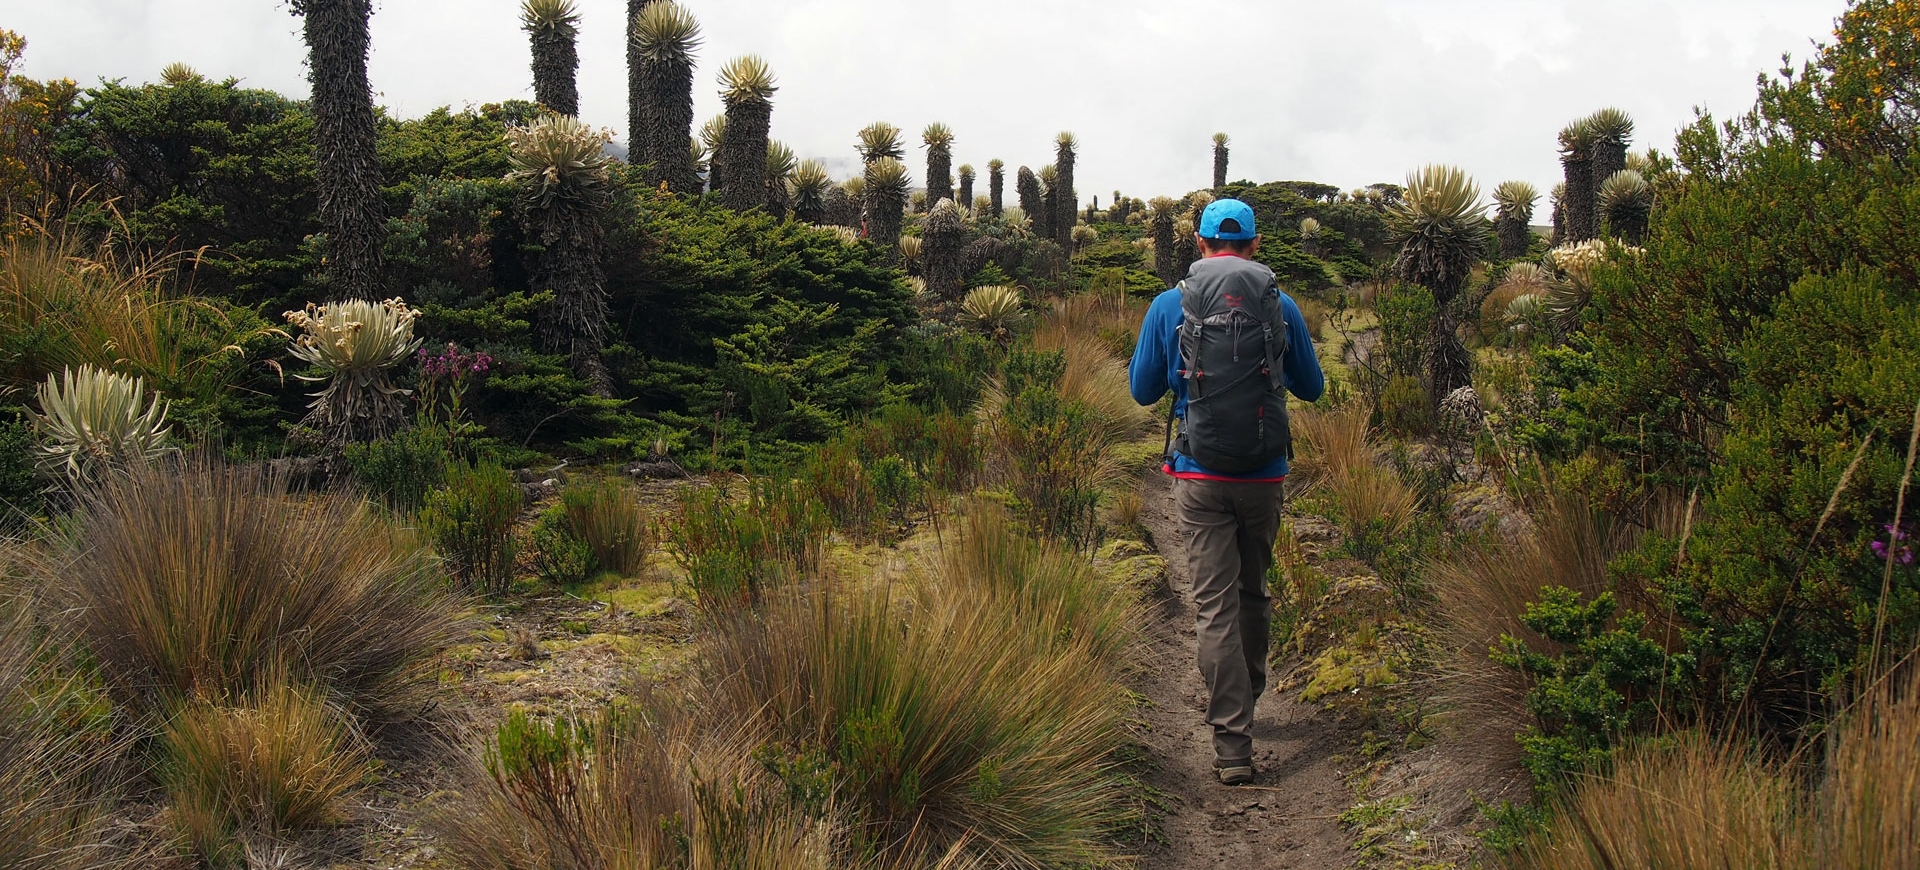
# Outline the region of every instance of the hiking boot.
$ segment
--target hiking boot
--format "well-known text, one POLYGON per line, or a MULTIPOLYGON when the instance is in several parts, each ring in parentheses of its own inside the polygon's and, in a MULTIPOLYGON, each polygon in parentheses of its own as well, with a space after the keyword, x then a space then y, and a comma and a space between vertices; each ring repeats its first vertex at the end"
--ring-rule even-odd
POLYGON ((1250 760, 1246 761, 1225 762, 1217 764, 1215 768, 1216 775, 1221 783, 1228 786, 1236 786, 1250 784, 1255 780, 1255 770, 1250 760))

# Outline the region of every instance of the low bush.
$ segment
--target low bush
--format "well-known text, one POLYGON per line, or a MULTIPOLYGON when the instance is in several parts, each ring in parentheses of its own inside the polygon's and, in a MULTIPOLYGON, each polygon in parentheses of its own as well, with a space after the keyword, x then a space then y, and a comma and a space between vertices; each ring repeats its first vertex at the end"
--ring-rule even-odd
POLYGON ((421 423, 379 440, 350 444, 345 447, 344 454, 355 480, 364 492, 379 501, 396 515, 411 516, 425 506, 428 495, 444 483, 453 460, 451 435, 443 424, 421 423))
POLYGON ((1393 434, 1411 438, 1421 438, 1432 433, 1436 423, 1432 404, 1418 377, 1397 375, 1387 381, 1379 394, 1377 410, 1381 428, 1393 434))
POLYGON ((1418 284, 1395 284, 1389 291, 1377 295, 1374 305, 1380 319, 1380 349, 1385 355, 1385 374, 1392 376, 1418 377, 1424 370, 1427 340, 1431 323, 1437 312, 1435 300, 1430 290, 1418 284))
POLYGON ((771 591, 791 584, 816 570, 830 520, 825 509, 801 482, 782 480, 757 480, 748 484, 744 500, 734 500, 719 486, 686 491, 671 532, 675 558, 686 574, 697 605, 710 616, 718 617, 761 603, 771 591))
POLYGON ((1045 535, 1080 546, 1090 544, 1098 533, 1096 512, 1102 486, 1119 471, 1108 450, 1113 429, 1084 404, 1065 395, 1062 382, 1068 366, 1065 353, 1015 351, 1004 366, 998 412, 991 420, 997 448, 1018 513, 1045 535))
POLYGON ((1531 683, 1526 702, 1538 725, 1520 737, 1526 766, 1537 788, 1547 792, 1567 783, 1573 776, 1602 768, 1620 738, 1649 728, 1662 715, 1661 700, 1675 708, 1683 703, 1678 689, 1686 684, 1693 666, 1690 656, 1668 654, 1661 646, 1642 636, 1648 619, 1636 612, 1619 613, 1613 593, 1603 592, 1589 600, 1567 588, 1549 585, 1521 617, 1523 623, 1540 637, 1557 645, 1555 653, 1536 653, 1524 639, 1506 634, 1494 655, 1496 661, 1520 671, 1531 683))
POLYGON ((310 686, 344 710, 384 718, 412 715, 419 690, 432 684, 431 659, 463 632, 456 605, 441 589, 441 575, 427 551, 373 514, 359 496, 340 492, 304 497, 287 496, 279 482, 258 468, 176 461, 110 478, 83 497, 66 532, 40 555, 34 570, 53 599, 52 618, 81 642, 115 695, 137 713, 157 721, 184 699, 234 697, 251 690, 273 674, 310 686))
POLYGON ((213 866, 246 866, 247 842, 257 838, 273 838, 338 822, 344 798, 370 774, 367 751, 318 695, 279 680, 234 706, 200 700, 184 705, 165 726, 161 739, 159 770, 171 798, 171 818, 194 853, 213 866))
POLYGON ((559 502, 542 513, 533 530, 532 538, 539 574, 550 582, 571 583, 582 581, 601 571, 611 571, 624 576, 636 576, 644 571, 653 538, 649 518, 632 487, 612 479, 571 482, 560 491, 559 502))
POLYGON ((420 522, 445 560, 455 582, 465 592, 499 599, 512 587, 518 545, 514 525, 526 499, 520 486, 504 468, 488 463, 473 465, 460 463, 451 467, 444 487, 429 494, 420 522))
POLYGON ((593 577, 595 562, 591 547, 568 528, 564 512, 557 507, 544 511, 532 528, 529 536, 536 572, 543 581, 564 586, 583 582, 593 577))

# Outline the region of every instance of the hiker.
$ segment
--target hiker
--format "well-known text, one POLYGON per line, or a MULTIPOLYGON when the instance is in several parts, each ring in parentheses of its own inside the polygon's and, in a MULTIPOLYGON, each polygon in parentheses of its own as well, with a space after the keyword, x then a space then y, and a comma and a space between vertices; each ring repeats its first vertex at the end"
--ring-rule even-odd
POLYGON ((1205 208, 1196 231, 1201 256, 1178 286, 1157 296, 1147 312, 1129 369, 1132 398, 1151 406, 1171 389, 1174 396, 1164 470, 1173 477, 1179 524, 1185 537, 1198 643, 1198 665, 1210 694, 1205 719, 1212 726, 1216 776, 1226 785, 1241 785, 1254 781, 1252 726, 1257 700, 1266 689, 1270 609, 1266 580, 1279 524, 1291 444, 1287 413, 1287 393, 1309 402, 1323 395, 1324 380, 1301 309, 1279 288, 1273 271, 1252 259, 1260 241, 1252 208, 1237 199, 1220 199, 1205 208), (1181 419, 1178 438, 1173 435, 1174 417, 1181 419))

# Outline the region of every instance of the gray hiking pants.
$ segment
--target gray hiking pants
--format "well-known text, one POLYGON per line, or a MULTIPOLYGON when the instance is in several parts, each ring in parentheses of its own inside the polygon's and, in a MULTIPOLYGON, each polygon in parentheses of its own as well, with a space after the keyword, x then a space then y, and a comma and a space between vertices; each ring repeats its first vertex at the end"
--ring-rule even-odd
POLYGON ((1257 700, 1266 689, 1271 605, 1266 580, 1281 519, 1283 484, 1176 479, 1175 494, 1180 526, 1188 537, 1187 558, 1195 607, 1199 668, 1210 694, 1205 719, 1212 726, 1216 766, 1251 760, 1253 749, 1251 732, 1257 700))

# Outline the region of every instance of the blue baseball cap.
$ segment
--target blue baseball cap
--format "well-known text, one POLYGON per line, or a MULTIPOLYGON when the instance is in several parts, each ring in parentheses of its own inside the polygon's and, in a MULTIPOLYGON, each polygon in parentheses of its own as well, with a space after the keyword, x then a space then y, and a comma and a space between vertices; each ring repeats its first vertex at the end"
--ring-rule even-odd
POLYGON ((1257 237, 1254 212, 1249 205, 1237 199, 1216 199, 1206 207, 1201 217, 1198 233, 1201 238, 1223 240, 1250 240, 1257 237))

